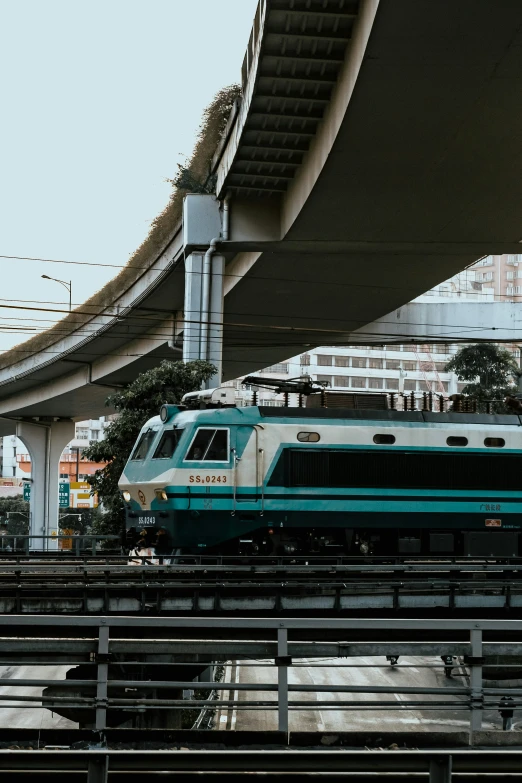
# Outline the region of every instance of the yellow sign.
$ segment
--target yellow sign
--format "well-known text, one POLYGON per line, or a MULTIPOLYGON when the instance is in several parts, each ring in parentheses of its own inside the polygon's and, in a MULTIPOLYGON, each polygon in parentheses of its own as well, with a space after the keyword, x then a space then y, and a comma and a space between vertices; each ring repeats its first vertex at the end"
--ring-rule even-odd
POLYGON ((78 493, 77 496, 78 499, 90 499, 90 493, 78 493))
POLYGON ((70 488, 72 489, 81 490, 90 490, 90 484, 86 482, 71 482, 70 484, 70 488))

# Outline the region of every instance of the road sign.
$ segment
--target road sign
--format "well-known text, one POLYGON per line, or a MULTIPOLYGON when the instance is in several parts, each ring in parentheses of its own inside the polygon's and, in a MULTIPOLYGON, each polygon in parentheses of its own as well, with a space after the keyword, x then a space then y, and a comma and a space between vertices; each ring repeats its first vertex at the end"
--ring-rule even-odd
POLYGON ((65 508, 69 507, 70 485, 69 483, 59 483, 59 508, 65 508))
POLYGON ((27 482, 24 482, 23 487, 23 497, 24 501, 30 501, 31 493, 31 484, 27 482))

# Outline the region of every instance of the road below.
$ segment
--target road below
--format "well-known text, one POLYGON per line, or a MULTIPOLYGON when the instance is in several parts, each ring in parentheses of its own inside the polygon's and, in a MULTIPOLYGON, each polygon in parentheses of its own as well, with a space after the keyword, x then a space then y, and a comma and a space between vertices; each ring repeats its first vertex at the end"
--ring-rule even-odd
POLYGON ((58 728, 77 728, 77 724, 47 710, 40 707, 26 706, 26 702, 17 701, 18 696, 40 696, 44 687, 19 687, 9 684, 15 679, 46 679, 58 681, 65 679, 65 675, 69 667, 61 666, 1 666, 0 671, 0 694, 2 698, 0 702, 0 728, 39 728, 43 729, 58 728))
MULTIPOLYGON (((319 693, 294 691, 289 694, 289 700, 311 701, 312 709, 289 712, 289 731, 394 731, 461 731, 469 728, 469 711, 457 709, 461 696, 450 694, 434 695, 387 693, 319 693), (361 701, 396 702, 397 709, 379 708, 332 709, 328 707, 313 709, 313 701, 328 701, 334 708, 335 702, 348 701, 361 701), (406 706, 401 702, 425 702, 430 699, 455 702, 455 708, 436 709, 414 708, 406 706)), ((298 660, 305 665, 288 667, 288 684, 374 686, 400 686, 438 688, 467 687, 469 683, 465 672, 459 667, 454 669, 452 678, 446 678, 440 658, 400 657, 399 665, 393 667, 381 658, 330 659, 327 667, 317 660, 298 660)), ((277 729, 277 710, 252 710, 235 709, 218 712, 216 727, 223 729, 266 731, 277 729)), ((225 679, 230 675, 233 682, 259 684, 277 683, 277 668, 253 666, 251 662, 245 661, 229 665, 225 679)), ((230 694, 231 699, 242 701, 256 700, 277 701, 277 692, 247 691, 240 690, 230 694)), ((501 719, 497 712, 491 711, 484 714, 483 729, 501 728, 501 719)))

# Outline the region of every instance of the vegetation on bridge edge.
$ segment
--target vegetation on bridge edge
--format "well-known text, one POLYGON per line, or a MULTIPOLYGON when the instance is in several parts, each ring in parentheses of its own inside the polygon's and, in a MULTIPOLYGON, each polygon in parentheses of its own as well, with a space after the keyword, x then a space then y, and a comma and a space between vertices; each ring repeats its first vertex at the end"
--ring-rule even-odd
POLYGON ((173 185, 173 191, 165 208, 152 222, 147 237, 129 259, 125 267, 97 293, 51 328, 10 349, 0 356, 0 369, 10 366, 48 347, 87 322, 94 316, 113 304, 143 273, 144 269, 150 267, 172 238, 181 220, 183 199, 187 192, 212 193, 215 185, 211 170, 211 161, 225 130, 227 121, 235 101, 239 99, 241 92, 240 85, 234 84, 220 90, 204 112, 193 152, 184 165, 178 165, 178 171, 174 178, 168 181, 173 185))

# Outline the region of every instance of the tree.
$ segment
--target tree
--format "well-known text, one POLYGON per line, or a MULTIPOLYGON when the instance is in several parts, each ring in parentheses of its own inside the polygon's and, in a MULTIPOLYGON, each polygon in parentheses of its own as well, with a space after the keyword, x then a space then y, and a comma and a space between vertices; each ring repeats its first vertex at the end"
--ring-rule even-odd
POLYGON ((494 400, 499 401, 495 405, 496 412, 502 412, 506 410, 502 402, 506 395, 515 393, 517 389, 514 379, 521 375, 517 364, 509 351, 495 344, 489 343, 480 343, 463 347, 445 366, 446 371, 455 373, 460 381, 468 381, 463 390, 464 394, 481 403, 494 400))
POLYGON ((9 533, 24 535, 29 534, 29 502, 25 501, 21 495, 16 496, 0 498, 0 524, 7 526, 9 533))
POLYGON ((83 453, 89 460, 108 463, 90 478, 92 492, 96 492, 105 510, 105 514, 93 520, 92 532, 100 534, 121 533, 124 527, 124 506, 118 487, 118 482, 141 428, 146 421, 159 413, 161 405, 167 403, 178 404, 184 394, 201 388, 201 384, 211 378, 216 372, 216 368, 208 362, 199 360, 187 363, 164 360, 158 367, 141 374, 124 389, 108 397, 106 404, 116 409, 118 416, 105 430, 105 439, 91 444, 83 453))

